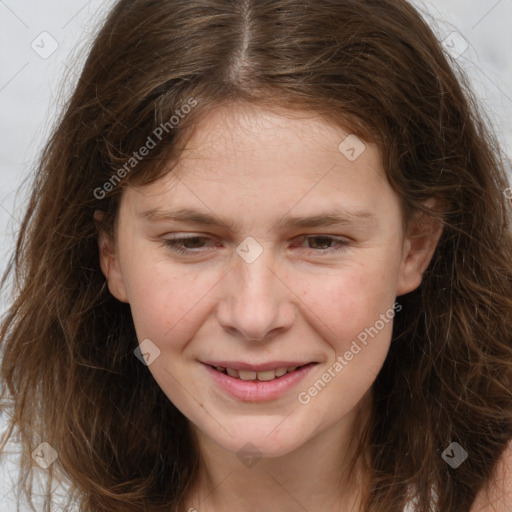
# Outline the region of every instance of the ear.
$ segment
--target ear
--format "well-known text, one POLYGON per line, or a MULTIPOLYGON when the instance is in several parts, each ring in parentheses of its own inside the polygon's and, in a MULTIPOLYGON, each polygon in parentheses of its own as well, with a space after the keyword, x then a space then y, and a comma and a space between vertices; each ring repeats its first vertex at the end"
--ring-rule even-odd
POLYGON ((116 244, 112 238, 102 227, 102 221, 106 212, 99 210, 95 210, 94 215, 94 220, 98 230, 98 241, 100 265, 102 271, 107 281, 109 289, 112 295, 122 302, 128 302, 128 296, 121 271, 116 250, 116 244))
MULTIPOLYGON (((443 228, 440 222, 432 216, 422 212, 417 212, 410 220, 404 240, 404 246, 403 259, 400 267, 397 291, 397 296, 408 293, 416 289, 421 283, 423 274, 428 268, 442 233, 443 228)), ((437 204, 434 199, 429 199, 422 204, 428 208, 434 209, 437 204)))

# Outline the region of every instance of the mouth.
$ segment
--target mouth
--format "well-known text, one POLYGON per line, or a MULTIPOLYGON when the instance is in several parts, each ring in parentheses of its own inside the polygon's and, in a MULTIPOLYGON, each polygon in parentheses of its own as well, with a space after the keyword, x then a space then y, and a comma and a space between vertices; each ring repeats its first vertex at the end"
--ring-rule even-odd
POLYGON ((258 371, 243 369, 237 369, 228 367, 207 365, 209 366, 218 372, 236 379, 244 381, 252 381, 267 382, 279 379, 304 367, 305 366, 316 364, 317 363, 306 363, 306 364, 291 366, 283 366, 278 368, 262 371, 258 371))
POLYGON ((244 363, 221 361, 210 361, 201 363, 218 389, 222 390, 232 397, 242 401, 256 402, 277 400, 290 395, 291 391, 310 373, 317 362, 282 361, 257 365, 251 365, 244 363))

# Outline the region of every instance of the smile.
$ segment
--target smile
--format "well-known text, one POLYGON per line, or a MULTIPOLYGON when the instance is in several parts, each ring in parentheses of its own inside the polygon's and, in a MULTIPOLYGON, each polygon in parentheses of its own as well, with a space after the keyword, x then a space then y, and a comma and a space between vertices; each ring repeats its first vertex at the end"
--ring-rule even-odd
POLYGON ((247 368, 233 368, 229 366, 221 366, 217 364, 201 363, 218 389, 239 400, 252 402, 276 400, 289 394, 306 376, 318 363, 303 363, 293 366, 278 364, 273 368, 268 365, 264 367, 248 369, 246 365, 237 364, 247 368))
POLYGON ((260 371, 259 372, 248 370, 240 370, 218 366, 214 368, 219 372, 226 374, 231 377, 245 381, 271 381, 293 372, 303 366, 295 366, 278 368, 274 370, 260 371))

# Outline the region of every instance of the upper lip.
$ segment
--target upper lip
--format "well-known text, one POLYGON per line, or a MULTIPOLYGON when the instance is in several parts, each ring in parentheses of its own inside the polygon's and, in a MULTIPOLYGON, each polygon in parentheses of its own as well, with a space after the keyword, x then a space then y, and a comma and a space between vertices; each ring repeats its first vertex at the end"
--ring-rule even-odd
POLYGON ((298 367, 314 362, 312 361, 274 361, 258 364, 251 364, 239 361, 203 361, 204 364, 214 367, 218 367, 229 368, 237 370, 243 370, 259 372, 274 370, 281 368, 298 367))

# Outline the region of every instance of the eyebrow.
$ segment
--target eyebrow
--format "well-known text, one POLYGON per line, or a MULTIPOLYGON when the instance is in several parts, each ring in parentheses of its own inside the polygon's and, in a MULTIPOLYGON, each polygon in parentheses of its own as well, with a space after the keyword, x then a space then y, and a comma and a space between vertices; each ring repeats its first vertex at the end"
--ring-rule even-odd
MULTIPOLYGON (((276 220, 273 226, 279 229, 304 228, 312 228, 347 225, 352 224, 370 224, 377 223, 377 218, 375 214, 368 210, 344 209, 336 208, 332 210, 321 214, 306 216, 298 216, 286 217, 276 220)), ((171 210, 165 210, 158 208, 154 208, 137 213, 139 217, 152 221, 179 222, 201 225, 224 227, 228 229, 232 232, 240 231, 238 222, 219 218, 219 217, 213 214, 189 208, 182 208, 171 210)))

